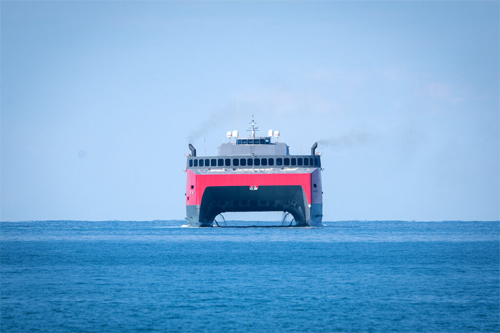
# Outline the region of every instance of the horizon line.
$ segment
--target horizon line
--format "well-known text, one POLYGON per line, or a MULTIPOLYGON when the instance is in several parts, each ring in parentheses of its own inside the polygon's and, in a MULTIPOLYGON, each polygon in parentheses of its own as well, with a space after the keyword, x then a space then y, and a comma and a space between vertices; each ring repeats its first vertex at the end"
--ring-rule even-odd
MULTIPOLYGON (((144 220, 89 220, 59 219, 37 220, 28 220, 4 221, 0 220, 0 223, 11 223, 34 222, 97 222, 95 223, 102 222, 168 222, 175 221, 184 222, 185 218, 181 219, 166 219, 144 220)), ((323 221, 323 223, 355 222, 416 222, 414 223, 423 222, 500 222, 500 220, 457 220, 453 219, 449 220, 403 220, 399 219, 385 220, 376 219, 378 220, 365 220, 352 219, 350 220, 339 220, 323 221)), ((278 221, 272 220, 226 220, 233 222, 276 222, 278 221)))

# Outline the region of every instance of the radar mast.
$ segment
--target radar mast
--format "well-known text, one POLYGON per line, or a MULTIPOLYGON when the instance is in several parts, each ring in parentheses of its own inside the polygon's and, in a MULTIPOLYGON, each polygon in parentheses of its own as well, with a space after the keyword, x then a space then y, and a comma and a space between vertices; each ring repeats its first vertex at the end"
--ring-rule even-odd
POLYGON ((246 130, 251 132, 251 137, 255 138, 255 132, 258 131, 258 127, 254 125, 258 124, 254 121, 254 117, 252 114, 252 120, 250 124, 249 128, 250 129, 246 130))

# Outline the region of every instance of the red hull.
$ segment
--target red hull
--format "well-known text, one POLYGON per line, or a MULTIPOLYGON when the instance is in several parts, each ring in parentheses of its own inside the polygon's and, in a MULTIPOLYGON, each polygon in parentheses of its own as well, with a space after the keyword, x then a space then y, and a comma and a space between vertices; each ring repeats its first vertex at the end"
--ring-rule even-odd
POLYGON ((192 170, 187 170, 186 205, 201 205, 202 198, 206 188, 208 187, 231 186, 274 186, 301 185, 307 197, 307 201, 310 205, 312 202, 311 183, 312 173, 271 174, 212 174, 208 175, 202 174, 195 174, 192 170))

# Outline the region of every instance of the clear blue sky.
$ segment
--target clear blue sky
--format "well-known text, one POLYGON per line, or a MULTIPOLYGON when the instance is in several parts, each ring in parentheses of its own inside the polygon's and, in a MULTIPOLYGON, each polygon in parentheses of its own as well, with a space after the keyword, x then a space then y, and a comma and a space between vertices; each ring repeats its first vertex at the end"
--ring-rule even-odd
POLYGON ((253 114, 263 134, 269 129, 280 130, 292 153, 307 152, 316 140, 323 155, 324 220, 500 220, 499 151, 499 1, 379 2, 79 2, 1 2, 1 221, 62 219, 81 220, 130 220, 183 219, 185 215, 185 156, 190 141, 203 154, 214 155, 227 132, 238 127, 237 106, 240 111, 240 130, 245 129, 253 114))

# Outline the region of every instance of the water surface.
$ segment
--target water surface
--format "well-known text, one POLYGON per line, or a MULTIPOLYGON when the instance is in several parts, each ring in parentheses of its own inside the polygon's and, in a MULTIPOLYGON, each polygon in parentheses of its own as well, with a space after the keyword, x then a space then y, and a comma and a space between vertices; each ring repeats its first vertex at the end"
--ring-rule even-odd
POLYGON ((369 221, 326 222, 324 228, 183 228, 184 221, 121 222, 54 221, 0 222, 1 260, 1 332, 127 332, 132 331, 211 332, 215 331, 260 332, 330 332, 334 331, 379 332, 395 331, 424 332, 499 332, 500 309, 499 222, 425 222, 369 221))

